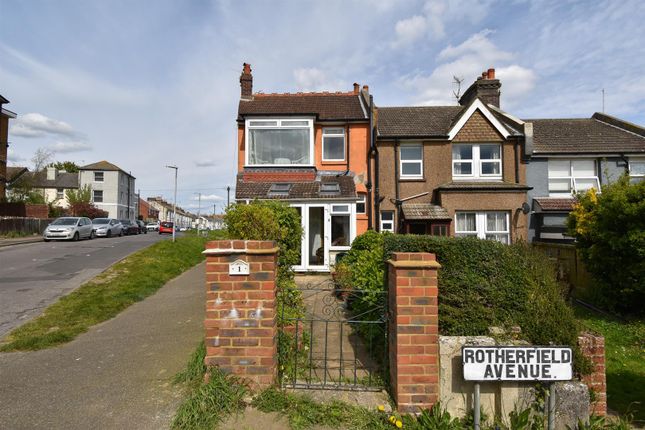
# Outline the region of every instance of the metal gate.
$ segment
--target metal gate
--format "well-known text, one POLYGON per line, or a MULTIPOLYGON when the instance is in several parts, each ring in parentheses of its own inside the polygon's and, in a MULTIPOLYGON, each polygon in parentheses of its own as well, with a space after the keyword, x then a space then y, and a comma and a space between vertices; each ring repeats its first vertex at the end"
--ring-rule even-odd
POLYGON ((279 375, 282 387, 290 388, 377 391, 385 387, 387 375, 387 295, 385 291, 367 292, 356 289, 338 289, 333 280, 327 278, 322 281, 310 282, 300 286, 295 290, 282 290, 279 294, 285 295, 279 303, 288 303, 280 309, 278 344, 279 366, 279 375), (305 312, 297 311, 304 305, 305 312), (295 306, 289 306, 291 300, 295 306))

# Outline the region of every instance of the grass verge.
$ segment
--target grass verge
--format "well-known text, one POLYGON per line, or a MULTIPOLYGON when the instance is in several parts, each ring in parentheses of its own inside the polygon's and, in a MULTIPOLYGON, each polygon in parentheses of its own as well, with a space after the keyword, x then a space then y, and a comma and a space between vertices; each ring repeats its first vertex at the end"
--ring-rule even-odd
POLYGON ((0 347, 0 351, 37 350, 51 347, 70 341, 96 324, 112 318, 129 306, 148 297, 170 280, 203 260, 202 252, 205 243, 209 238, 187 235, 177 239, 175 243, 169 240, 160 241, 127 257, 47 308, 41 316, 12 331, 4 340, 0 347))
POLYGON ((585 327, 603 335, 605 339, 606 373, 607 383, 607 399, 609 407, 622 415, 633 414, 634 420, 642 423, 645 419, 645 369, 645 323, 641 320, 623 322, 604 315, 600 315, 585 308, 575 307, 576 315, 585 327))
POLYGON ((207 370, 204 364, 205 348, 203 341, 190 358, 185 370, 176 375, 174 382, 185 384, 188 390, 188 398, 179 406, 170 428, 181 430, 212 430, 227 417, 231 414, 243 410, 245 406, 243 399, 248 392, 247 387, 237 378, 224 374, 217 368, 207 369, 210 373, 208 383, 203 383, 204 374, 207 370))

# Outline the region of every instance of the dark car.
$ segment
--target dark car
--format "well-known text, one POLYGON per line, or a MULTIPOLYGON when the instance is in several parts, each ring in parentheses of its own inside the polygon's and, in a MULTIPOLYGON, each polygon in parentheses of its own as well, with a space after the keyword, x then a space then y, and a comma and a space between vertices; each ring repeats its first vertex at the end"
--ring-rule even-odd
POLYGON ((122 219, 120 221, 123 227, 123 233, 127 235, 135 235, 139 234, 139 228, 138 224, 134 223, 133 221, 122 219))
POLYGON ((139 229, 139 233, 146 234, 147 234, 147 230, 148 231, 145 223, 141 220, 136 220, 136 224, 138 225, 139 229))
POLYGON ((159 228, 159 234, 168 233, 168 234, 172 234, 173 232, 173 223, 171 222, 161 222, 159 228))

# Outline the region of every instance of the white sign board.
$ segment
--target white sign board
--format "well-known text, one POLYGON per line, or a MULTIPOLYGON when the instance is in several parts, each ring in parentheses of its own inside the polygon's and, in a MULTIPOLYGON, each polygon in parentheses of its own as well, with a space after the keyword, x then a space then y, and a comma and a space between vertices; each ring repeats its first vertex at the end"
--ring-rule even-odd
POLYGON ((242 260, 239 259, 231 263, 229 263, 229 275, 249 275, 250 271, 249 267, 249 263, 246 262, 242 260))
POLYGON ((573 355, 570 347, 518 347, 512 346, 490 347, 463 346, 462 351, 462 358, 464 379, 475 381, 564 381, 572 379, 572 371, 573 355))

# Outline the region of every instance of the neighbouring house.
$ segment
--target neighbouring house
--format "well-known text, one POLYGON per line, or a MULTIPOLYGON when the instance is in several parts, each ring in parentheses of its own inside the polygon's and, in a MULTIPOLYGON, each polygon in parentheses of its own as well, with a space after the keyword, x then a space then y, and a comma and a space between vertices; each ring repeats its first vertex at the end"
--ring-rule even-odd
POLYGON ((79 174, 59 170, 54 167, 48 167, 38 172, 32 172, 25 174, 26 179, 33 190, 42 194, 46 203, 63 208, 69 208, 69 203, 67 197, 67 190, 77 190, 79 187, 79 174))
POLYGON ((7 182, 9 182, 10 178, 7 171, 8 151, 9 143, 8 139, 9 123, 9 119, 15 119, 17 114, 4 108, 3 105, 8 104, 9 100, 0 95, 0 200, 4 200, 6 197, 6 192, 7 182))
POLYGON ((602 113, 594 113, 591 118, 564 119, 538 119, 524 120, 532 124, 533 132, 530 148, 530 161, 527 167, 527 181, 533 187, 528 194, 532 206, 532 210, 528 236, 530 241, 567 243, 574 239, 566 235, 566 221, 575 201, 576 193, 584 192, 592 188, 599 190, 601 186, 610 183, 626 172, 636 181, 645 179, 645 128, 602 113))
POLYGON ((377 107, 376 180, 375 203, 377 207, 375 227, 380 231, 445 236, 473 236, 507 243, 527 239, 528 214, 527 193, 530 189, 526 179, 525 134, 524 124, 500 109, 500 81, 495 78, 495 69, 488 69, 465 92, 459 100, 458 106, 377 107))
POLYGON ((11 189, 12 185, 21 178, 29 171, 27 167, 19 166, 6 166, 6 180, 5 182, 6 186, 5 195, 8 199, 11 189))
POLYGON ((253 78, 250 65, 245 63, 240 77, 241 91, 237 118, 238 132, 238 171, 235 198, 239 204, 256 200, 280 200, 297 209, 300 214, 304 233, 301 245, 301 262, 293 268, 298 271, 328 271, 337 254, 349 250, 353 238, 369 228, 371 203, 368 157, 372 143, 370 97, 368 87, 355 84, 353 90, 348 92, 266 93, 253 93, 253 78))
POLYGON ((176 210, 176 219, 173 215, 173 211, 174 209, 173 204, 166 201, 161 197, 150 197, 146 200, 153 210, 158 211, 158 220, 163 221, 174 222, 179 228, 185 227, 187 228, 191 226, 196 216, 186 211, 177 205, 176 210))
POLYGON ((212 229, 219 230, 225 229, 226 225, 224 221, 224 216, 221 214, 216 214, 209 217, 211 221, 212 229))
POLYGON ((155 208, 147 201, 139 197, 138 198, 138 217, 139 217, 147 222, 155 222, 159 220, 159 210, 155 208))
POLYGON ((110 162, 104 161, 99 161, 79 168, 79 184, 81 188, 90 185, 92 192, 92 203, 97 207, 107 212, 110 218, 127 219, 134 220, 138 214, 136 204, 137 197, 135 191, 135 177, 110 162))

